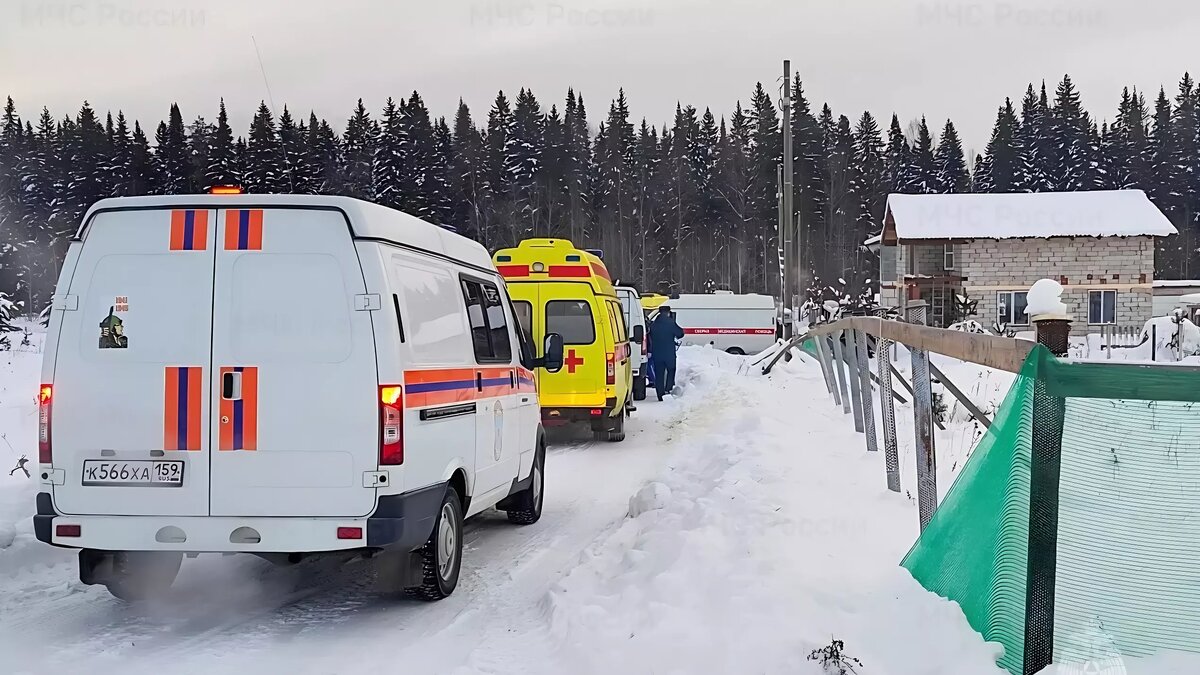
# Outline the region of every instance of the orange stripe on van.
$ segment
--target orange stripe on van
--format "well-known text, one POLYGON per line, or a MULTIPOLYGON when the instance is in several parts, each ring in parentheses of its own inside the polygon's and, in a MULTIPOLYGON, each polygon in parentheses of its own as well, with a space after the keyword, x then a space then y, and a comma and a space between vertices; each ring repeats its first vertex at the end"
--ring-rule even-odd
POLYGON ((264 211, 260 209, 252 210, 229 210, 225 212, 225 219, 223 241, 225 250, 262 250, 264 211))
POLYGON ((166 367, 164 371, 164 438, 163 449, 170 451, 198 451, 202 449, 203 409, 203 367, 166 367))
POLYGON ((165 371, 164 396, 164 435, 163 450, 179 450, 178 444, 179 404, 179 368, 167 367, 165 371))
POLYGON ((204 389, 203 382, 202 368, 193 367, 188 369, 187 402, 186 449, 190 451, 201 451, 202 426, 203 394, 204 389))
POLYGON ((171 219, 169 249, 173 251, 202 251, 207 249, 207 220, 208 212, 204 210, 171 210, 171 219))
POLYGON ((460 403, 509 395, 520 389, 513 386, 516 379, 515 371, 510 365, 500 367, 462 368, 409 371, 405 372, 405 408, 415 408, 460 403), (482 379, 482 390, 477 386, 482 379))
POLYGON ((242 418, 242 450, 257 451, 258 411, 258 367, 245 367, 243 371, 242 394, 243 405, 242 418))
MULTIPOLYGON (((226 399, 222 394, 219 404, 219 442, 218 447, 220 451, 226 451, 233 450, 233 419, 234 415, 233 406, 233 401, 226 399)), ((219 370, 222 383, 227 374, 233 372, 233 368, 223 367, 219 370)))
POLYGON ((263 229, 264 211, 260 209, 258 210, 251 210, 249 213, 249 220, 248 243, 247 250, 252 250, 261 251, 263 247, 263 229))
POLYGON ((222 367, 221 372, 222 381, 227 374, 236 372, 241 373, 242 379, 241 399, 237 400, 229 400, 222 397, 220 402, 219 451, 257 451, 258 413, 258 367, 222 367))

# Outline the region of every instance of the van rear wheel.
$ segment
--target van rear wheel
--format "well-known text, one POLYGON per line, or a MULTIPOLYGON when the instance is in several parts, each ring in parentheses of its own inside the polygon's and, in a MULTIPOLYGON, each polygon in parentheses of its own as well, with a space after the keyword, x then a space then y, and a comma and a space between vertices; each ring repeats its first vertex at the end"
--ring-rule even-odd
POLYGON ((461 501, 454 487, 448 486, 436 519, 434 528, 426 544, 418 551, 422 565, 422 585, 408 590, 413 595, 425 601, 437 601, 449 596, 456 589, 461 569, 463 530, 463 518, 461 501))
POLYGON ((636 377, 633 384, 633 399, 636 401, 642 401, 646 399, 647 393, 647 383, 645 375, 643 374, 636 377))
POLYGON ((530 484, 527 489, 513 496, 513 508, 507 509, 507 516, 510 522, 522 525, 527 525, 535 523, 540 519, 544 498, 544 478, 545 450, 544 446, 539 446, 535 456, 530 476, 530 484))
MULTIPOLYGON (((127 602, 137 602, 160 597, 168 591, 176 579, 182 563, 183 553, 149 551, 119 552, 105 553, 93 551, 89 553, 108 559, 93 561, 95 571, 103 570, 98 581, 104 584, 114 597, 127 602)), ((81 566, 85 562, 81 554, 81 566)))

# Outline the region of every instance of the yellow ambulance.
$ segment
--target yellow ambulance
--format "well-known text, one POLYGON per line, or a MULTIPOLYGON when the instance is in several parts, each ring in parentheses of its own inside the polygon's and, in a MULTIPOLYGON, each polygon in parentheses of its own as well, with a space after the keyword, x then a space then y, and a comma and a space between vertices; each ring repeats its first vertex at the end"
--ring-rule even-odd
POLYGON ((640 296, 640 301, 644 313, 648 314, 669 300, 668 296, 657 294, 648 293, 640 296))
POLYGON ((560 371, 553 373, 538 370, 536 376, 543 421, 547 425, 581 422, 590 423, 595 439, 617 442, 625 438, 625 417, 633 410, 631 358, 633 346, 641 344, 640 326, 632 336, 627 330, 621 305, 604 262, 596 254, 578 249, 567 239, 527 239, 514 248, 498 250, 493 257, 496 268, 505 279, 519 323, 531 345, 541 344, 545 334, 556 333, 562 336, 564 344, 564 365, 560 371))

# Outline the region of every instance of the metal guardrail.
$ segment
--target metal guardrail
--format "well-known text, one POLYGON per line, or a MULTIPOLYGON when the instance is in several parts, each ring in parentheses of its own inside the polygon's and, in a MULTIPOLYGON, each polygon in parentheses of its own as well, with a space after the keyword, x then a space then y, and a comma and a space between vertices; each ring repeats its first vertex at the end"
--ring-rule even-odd
POLYGON ((931 383, 936 380, 987 428, 992 420, 930 361, 929 354, 934 353, 1012 373, 1019 373, 1036 342, 929 327, 925 325, 927 305, 918 302, 909 304, 907 322, 875 317, 851 317, 816 326, 782 344, 762 369, 767 375, 778 362, 791 354, 803 354, 802 346, 810 340, 821 367, 827 390, 837 405, 853 418, 856 431, 864 433, 867 451, 877 451, 876 421, 882 422, 882 435, 888 490, 901 492, 895 413, 896 401, 907 402, 892 386, 896 380, 912 393, 917 460, 917 498, 922 529, 928 524, 937 506, 936 461, 934 429, 936 422, 933 413, 931 383), (894 343, 906 344, 911 356, 913 381, 911 387, 892 365, 890 354, 894 343), (880 415, 875 417, 873 382, 878 383, 880 415), (879 375, 872 371, 872 359, 879 375))
POLYGON ((901 343, 910 347, 1017 374, 1036 343, 1023 340, 935 328, 913 323, 908 323, 875 317, 848 317, 832 323, 815 326, 808 331, 809 335, 827 335, 850 330, 860 331, 878 338, 901 343))

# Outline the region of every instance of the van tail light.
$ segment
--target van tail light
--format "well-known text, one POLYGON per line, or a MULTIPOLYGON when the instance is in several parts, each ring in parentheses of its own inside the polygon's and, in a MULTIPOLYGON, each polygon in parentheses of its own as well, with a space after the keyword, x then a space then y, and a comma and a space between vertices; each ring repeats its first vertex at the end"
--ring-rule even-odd
POLYGON ((615 354, 611 353, 607 353, 606 374, 606 385, 615 385, 615 354))
POLYGON ((404 457, 403 446, 403 387, 399 385, 385 385, 379 387, 381 431, 380 444, 380 465, 398 465, 403 464, 404 457))
POLYGON ((641 345, 641 353, 644 358, 648 353, 648 338, 643 338, 641 345))
POLYGON ((38 424, 38 434, 39 462, 43 464, 52 464, 51 425, 53 386, 49 384, 42 384, 39 389, 38 400, 39 409, 38 424))

